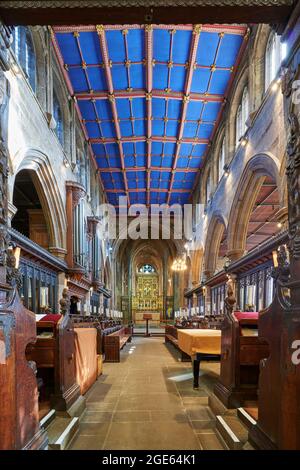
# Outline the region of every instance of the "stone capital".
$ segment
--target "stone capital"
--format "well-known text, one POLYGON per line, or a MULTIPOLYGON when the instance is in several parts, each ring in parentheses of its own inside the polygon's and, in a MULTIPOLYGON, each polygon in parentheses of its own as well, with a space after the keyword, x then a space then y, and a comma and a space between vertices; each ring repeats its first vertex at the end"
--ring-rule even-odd
POLYGON ((235 261, 241 258, 244 254, 245 250, 243 249, 232 249, 234 250, 229 250, 226 254, 230 261, 231 262, 235 261))

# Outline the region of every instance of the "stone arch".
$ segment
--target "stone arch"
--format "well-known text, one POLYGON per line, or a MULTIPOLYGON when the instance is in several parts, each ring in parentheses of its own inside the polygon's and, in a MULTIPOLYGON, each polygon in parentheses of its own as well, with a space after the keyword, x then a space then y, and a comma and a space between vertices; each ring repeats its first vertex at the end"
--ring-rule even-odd
MULTIPOLYGON (((67 225, 65 209, 58 184, 53 171, 48 157, 40 151, 33 149, 26 151, 14 175, 14 181, 17 174, 23 170, 29 170, 31 174, 35 186, 42 206, 48 229, 50 240, 50 245, 49 250, 57 256, 64 257, 66 252, 66 239, 67 225)), ((10 199, 12 203, 13 191, 11 190, 10 199)))
MULTIPOLYGON (((114 241, 112 246, 113 250, 113 258, 116 259, 120 250, 123 244, 124 248, 124 242, 127 232, 127 228, 123 229, 123 227, 114 241)), ((184 243, 184 239, 175 239, 171 236, 170 240, 166 239, 162 239, 166 241, 166 242, 171 241, 174 248, 173 253, 174 257, 178 253, 180 253, 183 249, 184 243)), ((162 228, 162 234, 165 234, 167 236, 168 233, 164 226, 161 226, 160 221, 153 220, 155 221, 151 221, 151 226, 157 229, 160 227, 162 228)), ((150 222, 147 220, 141 222, 141 226, 146 225, 150 226, 150 222)), ((170 231, 172 235, 173 228, 171 223, 170 231)), ((129 238, 126 239, 129 240, 129 238)))
POLYGON ((203 249, 202 247, 195 250, 193 251, 191 257, 191 282, 192 286, 193 286, 197 285, 200 281, 203 259, 203 249))
POLYGON ((207 278, 213 275, 216 269, 219 250, 221 242, 224 232, 226 228, 226 224, 225 220, 223 216, 220 212, 215 212, 211 217, 207 232, 204 253, 204 261, 203 272, 206 277, 207 278))
POLYGON ((280 163, 278 159, 269 153, 257 154, 249 160, 243 172, 234 198, 232 203, 228 226, 228 257, 232 260, 237 259, 243 255, 245 251, 246 241, 248 226, 252 210, 265 177, 267 176, 272 178, 276 184, 279 191, 281 205, 282 203, 282 194, 280 180, 280 163))

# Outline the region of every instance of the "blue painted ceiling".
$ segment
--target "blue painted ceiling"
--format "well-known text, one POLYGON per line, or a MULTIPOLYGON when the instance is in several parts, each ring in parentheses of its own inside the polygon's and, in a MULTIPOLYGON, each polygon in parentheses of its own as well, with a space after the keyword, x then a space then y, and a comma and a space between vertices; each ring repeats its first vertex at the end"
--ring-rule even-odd
POLYGON ((118 196, 127 194, 130 204, 142 203, 147 204, 183 204, 188 202, 211 141, 221 116, 224 100, 228 93, 245 38, 246 27, 218 25, 186 26, 159 25, 143 26, 115 26, 55 27, 54 42, 70 91, 73 96, 95 159, 100 170, 100 177, 109 202, 118 206, 118 196))

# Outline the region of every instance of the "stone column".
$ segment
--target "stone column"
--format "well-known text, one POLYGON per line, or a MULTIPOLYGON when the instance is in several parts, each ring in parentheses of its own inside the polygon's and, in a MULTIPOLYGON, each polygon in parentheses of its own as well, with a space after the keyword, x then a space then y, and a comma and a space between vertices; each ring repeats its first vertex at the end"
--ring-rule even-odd
POLYGON ((66 188, 67 193, 66 202, 67 224, 67 253, 66 260, 69 268, 74 268, 74 259, 73 240, 74 236, 73 229, 74 213, 74 209, 85 195, 85 190, 82 185, 76 182, 70 181, 66 181, 66 188))
POLYGON ((205 304, 205 315, 210 315, 211 313, 211 288, 208 286, 204 286, 204 290, 205 304))

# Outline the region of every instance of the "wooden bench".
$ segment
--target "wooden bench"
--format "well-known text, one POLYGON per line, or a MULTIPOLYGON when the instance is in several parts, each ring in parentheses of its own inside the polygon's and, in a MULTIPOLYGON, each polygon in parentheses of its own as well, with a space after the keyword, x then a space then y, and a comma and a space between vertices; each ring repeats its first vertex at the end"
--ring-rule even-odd
POLYGON ((76 382, 75 371, 75 335, 73 323, 69 315, 62 316, 49 314, 36 323, 37 339, 34 344, 29 344, 26 349, 26 360, 35 362, 37 370, 37 377, 43 385, 40 392, 40 401, 50 401, 50 405, 58 411, 65 411, 69 409, 80 396, 80 388, 76 382))
POLYGON ((269 346, 262 338, 258 336, 258 324, 259 314, 256 312, 235 312, 227 310, 222 327, 222 349, 220 378, 215 387, 214 392, 227 408, 233 408, 242 406, 244 402, 249 401, 257 400, 258 394, 258 389, 259 369, 261 360, 269 356, 269 346))
POLYGON ((178 338, 177 327, 173 325, 166 325, 165 330, 165 344, 169 343, 173 344, 180 353, 181 355, 181 361, 184 362, 190 362, 191 360, 190 356, 189 356, 180 349, 178 343, 178 338))
POLYGON ((132 327, 122 327, 122 328, 109 334, 104 336, 104 344, 105 362, 120 362, 120 350, 125 346, 127 342, 131 342, 132 334, 132 327))

